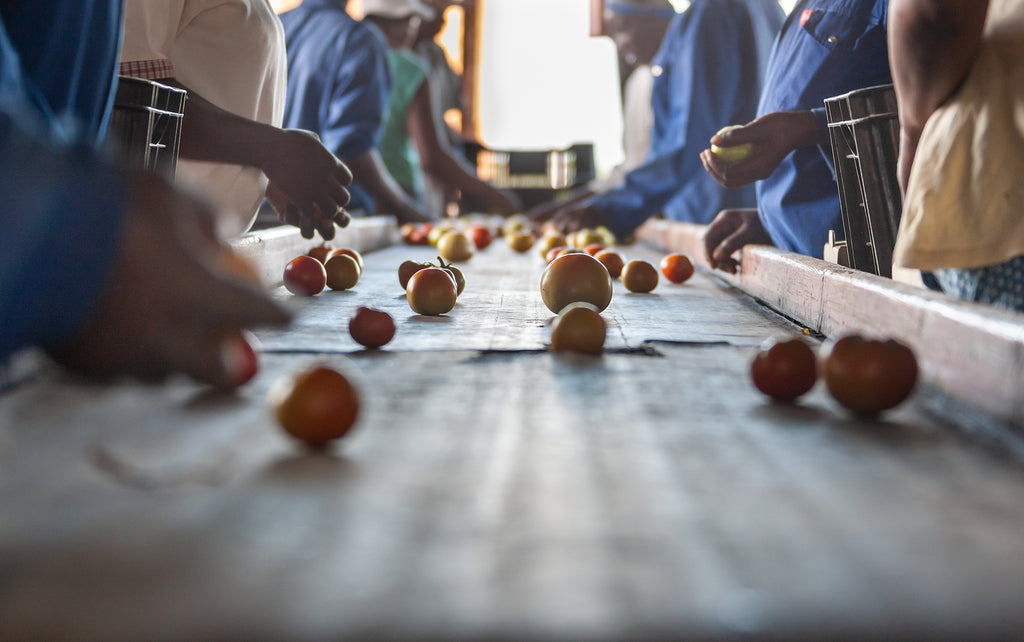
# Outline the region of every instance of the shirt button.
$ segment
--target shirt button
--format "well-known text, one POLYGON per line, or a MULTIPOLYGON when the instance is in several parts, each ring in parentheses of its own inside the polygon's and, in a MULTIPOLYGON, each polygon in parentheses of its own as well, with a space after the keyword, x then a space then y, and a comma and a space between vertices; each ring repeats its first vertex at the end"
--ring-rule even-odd
POLYGON ((663 73, 663 69, 661 65, 656 65, 651 68, 651 75, 654 77, 660 77, 663 73))
POLYGON ((834 44, 838 41, 838 37, 835 35, 830 35, 827 39, 828 43, 833 44, 834 44))

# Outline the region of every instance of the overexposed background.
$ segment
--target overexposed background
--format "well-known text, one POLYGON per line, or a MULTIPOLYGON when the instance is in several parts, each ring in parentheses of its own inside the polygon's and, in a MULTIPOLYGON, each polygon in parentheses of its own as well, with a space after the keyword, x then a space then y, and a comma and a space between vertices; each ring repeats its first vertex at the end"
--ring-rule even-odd
MULTIPOLYGON (((521 150, 560 148, 576 143, 594 143, 597 172, 603 175, 622 160, 621 138, 622 130, 617 62, 614 46, 609 38, 589 36, 589 3, 585 0, 487 0, 483 21, 483 47, 480 71, 479 136, 488 148, 521 150)), ((683 10, 689 3, 684 0, 672 0, 677 10, 683 10)), ((797 0, 781 0, 784 10, 790 11, 797 0)))

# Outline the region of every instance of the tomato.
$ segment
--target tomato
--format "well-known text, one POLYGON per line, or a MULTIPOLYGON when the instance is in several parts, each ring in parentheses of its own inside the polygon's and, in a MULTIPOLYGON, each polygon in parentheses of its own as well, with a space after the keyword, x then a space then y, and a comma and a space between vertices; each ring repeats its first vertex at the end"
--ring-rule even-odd
POLYGON ((368 348, 377 348, 386 344, 394 337, 396 330, 395 324, 391 316, 386 312, 373 308, 359 307, 349 321, 349 330, 352 337, 356 342, 368 348))
POLYGON ((313 296, 321 292, 326 285, 327 275, 324 265, 312 257, 303 255, 293 259, 284 267, 283 282, 286 288, 294 294, 304 296, 313 296))
POLYGON ((341 248, 333 250, 329 253, 328 258, 335 255, 342 254, 348 255, 356 261, 360 269, 360 274, 364 267, 364 263, 363 258, 358 251, 350 248, 341 248))
POLYGON ((659 279, 658 272, 651 263, 646 261, 637 259, 628 262, 623 269, 621 275, 621 280, 626 289, 632 292, 639 293, 648 293, 652 291, 656 288, 659 279))
POLYGON ((446 270, 436 267, 428 267, 418 271, 410 278, 406 289, 408 302, 412 310, 418 314, 435 316, 449 312, 455 306, 457 295, 457 285, 453 276, 446 270))
POLYGON ((563 235, 553 232, 546 232, 537 243, 537 249, 541 256, 546 258, 551 250, 558 248, 567 246, 567 241, 563 235))
POLYGON ((695 271, 694 265, 689 257, 683 254, 676 253, 665 256, 660 263, 660 268, 663 275, 672 283, 682 283, 692 277, 695 271))
POLYGON ((465 288, 466 283, 464 274, 459 268, 451 264, 445 264, 442 258, 438 256, 439 267, 449 272, 456 284, 457 296, 462 294, 465 288))
POLYGON ((606 336, 606 325, 596 306, 585 302, 576 302, 568 305, 559 312, 552 325, 551 346, 551 351, 571 351, 599 355, 602 351, 606 336))
POLYGON ((361 275, 360 267, 351 255, 337 251, 327 259, 325 266, 328 287, 333 290, 346 290, 355 286, 358 282, 361 275))
POLYGON ((515 251, 520 253, 524 253, 530 250, 535 241, 534 236, 527 232, 515 232, 505 236, 506 241, 509 247, 515 251))
POLYGON ((483 250, 491 244, 494 238, 493 232, 486 225, 472 225, 466 228, 466 234, 473 243, 477 250, 483 250))
POLYGON ((331 247, 325 244, 322 244, 311 248, 307 253, 307 256, 310 256, 316 259, 321 263, 325 263, 329 255, 332 251, 331 247))
POLYGON ((283 378, 273 386, 268 396, 273 413, 284 430, 294 437, 314 447, 320 447, 347 434, 354 424, 358 415, 360 403, 357 391, 346 376, 331 367, 321 365, 312 367, 283 378))
POLYGON ((917 382, 918 368, 914 353, 909 347, 895 340, 870 340, 857 335, 850 335, 836 341, 822 364, 822 372, 829 392, 839 403, 859 416, 872 417, 899 404, 909 396, 917 382))
POLYGON ((405 289, 407 288, 407 284, 412 275, 418 271, 430 266, 430 264, 408 260, 399 265, 398 274, 400 285, 405 289))
POLYGON ((624 261, 620 254, 611 250, 601 250, 594 257, 604 265, 613 279, 619 278, 624 266, 624 261))
POLYGON ((543 300, 548 309, 557 314, 568 304, 580 301, 591 303, 600 311, 604 310, 612 299, 612 281, 608 271, 601 262, 588 254, 581 252, 576 253, 565 253, 559 256, 546 267, 541 279, 541 292, 543 300))
POLYGON ((222 340, 221 345, 222 358, 229 377, 228 389, 236 388, 250 381, 258 371, 258 358, 256 348, 258 341, 252 333, 246 330, 238 330, 227 333, 222 340))
POLYGON ((585 252, 586 252, 592 256, 594 256, 605 249, 605 245, 598 243, 592 243, 583 248, 585 252))
POLYGON ((456 231, 452 231, 443 235, 439 240, 437 244, 438 252, 447 260, 451 262, 461 262, 469 260, 473 255, 474 251, 474 247, 470 240, 464 233, 456 231))
POLYGON ((583 249, 590 245, 599 244, 603 245, 606 238, 605 236, 593 229, 586 228, 576 232, 570 240, 572 245, 577 248, 583 249))
POLYGON ((814 351, 804 340, 797 338, 773 338, 764 342, 751 363, 751 377, 754 384, 761 392, 777 401, 790 402, 811 390, 817 379, 817 359, 814 351))
POLYGON ((563 247, 556 247, 549 250, 545 256, 546 265, 548 265, 556 258, 560 255, 565 248, 563 247))

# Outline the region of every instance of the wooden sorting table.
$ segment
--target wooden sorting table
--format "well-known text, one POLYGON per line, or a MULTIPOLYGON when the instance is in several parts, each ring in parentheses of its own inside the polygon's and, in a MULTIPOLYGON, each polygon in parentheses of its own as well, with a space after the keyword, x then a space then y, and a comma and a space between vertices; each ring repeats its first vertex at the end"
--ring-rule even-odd
MULTIPOLYGON (((400 260, 433 258, 428 249, 397 246, 366 253, 366 270, 356 290, 297 301, 300 316, 290 329, 258 332, 264 347, 261 374, 237 393, 216 393, 180 378, 158 386, 89 384, 52 368, 31 369, 0 395, 0 639, 546 639, 967 637, 1011 636, 1024 624, 1024 483, 1016 431, 925 383, 904 406, 874 422, 852 420, 818 387, 797 406, 771 405, 748 382, 751 351, 767 336, 804 329, 704 269, 681 287, 662 282, 651 295, 628 294, 618 282, 608 311, 608 351, 601 357, 550 354, 545 347, 552 316, 541 303, 538 284, 543 265, 535 254, 515 255, 500 241, 465 265, 468 287, 454 312, 438 319, 414 316, 402 297, 395 273, 400 260), (365 413, 352 435, 330 453, 308 452, 285 437, 269 417, 264 400, 269 386, 283 374, 316 360, 349 368, 360 382, 365 413), (399 334, 383 351, 361 351, 347 334, 347 318, 360 303, 384 308, 396 318, 399 334)), ((283 232, 241 243, 273 275, 304 241, 283 232)), ((350 230, 349 243, 365 248, 389 243, 394 235, 368 222, 350 230)), ((661 252, 640 245, 624 250, 629 256, 656 259, 661 252)), ((653 226, 644 238, 667 241, 674 231, 653 226)))

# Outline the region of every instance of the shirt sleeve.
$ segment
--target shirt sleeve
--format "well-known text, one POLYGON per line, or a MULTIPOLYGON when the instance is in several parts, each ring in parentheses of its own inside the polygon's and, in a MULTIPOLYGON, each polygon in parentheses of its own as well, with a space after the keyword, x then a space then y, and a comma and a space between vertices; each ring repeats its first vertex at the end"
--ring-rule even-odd
POLYGON ((334 81, 322 126, 321 137, 325 146, 341 158, 359 156, 379 146, 385 114, 387 110, 390 75, 386 50, 369 30, 360 30, 359 35, 352 38, 351 44, 338 58, 339 65, 334 75, 334 81))
POLYGON ((627 236, 648 218, 663 208, 685 184, 699 178, 704 171, 699 156, 722 121, 734 113, 742 82, 756 82, 756 78, 745 81, 737 71, 744 68, 745 49, 736 45, 743 41, 738 16, 727 15, 726 3, 702 2, 693 4, 676 22, 681 22, 670 34, 655 63, 665 56, 672 56, 663 73, 671 74, 667 82, 655 82, 653 100, 655 106, 660 102, 669 106, 664 117, 666 122, 657 124, 655 131, 660 140, 653 141, 651 153, 644 164, 630 172, 621 186, 591 199, 590 205, 602 214, 608 227, 619 236, 627 236))
POLYGON ((56 148, 27 134, 6 107, 0 105, 0 202, 5 203, 0 213, 4 233, 0 237, 0 328, 0 360, 21 348, 31 346, 56 347, 71 339, 86 319, 103 290, 116 255, 124 213, 125 190, 119 172, 86 149, 56 148))

